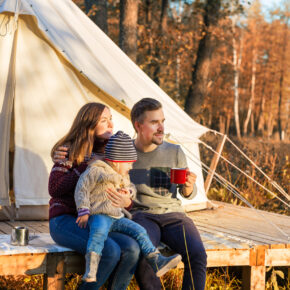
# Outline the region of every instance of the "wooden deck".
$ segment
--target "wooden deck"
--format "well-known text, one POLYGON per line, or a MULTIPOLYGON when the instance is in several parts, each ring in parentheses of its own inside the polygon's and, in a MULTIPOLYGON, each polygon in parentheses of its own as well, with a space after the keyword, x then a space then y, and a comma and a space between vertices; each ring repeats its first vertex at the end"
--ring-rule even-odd
MULTIPOLYGON (((199 230, 208 255, 208 267, 231 266, 244 266, 243 277, 244 289, 264 289, 265 283, 265 274, 266 266, 290 266, 290 241, 272 225, 264 220, 262 216, 257 214, 254 210, 247 208, 218 202, 214 202, 218 207, 214 209, 209 209, 188 213, 188 217, 192 218, 199 230)), ((11 273, 23 274, 27 272, 27 264, 33 262, 34 273, 44 273, 48 274, 48 279, 52 279, 53 290, 58 285, 63 285, 61 279, 55 280, 55 276, 60 277, 65 272, 81 272, 83 268, 83 258, 76 254, 71 252, 66 253, 42 254, 35 254, 32 256, 19 255, 17 262, 11 255, 11 270, 9 273, 8 260, 8 256, 0 256, 0 275, 11 273), (53 267, 49 266, 49 261, 53 261, 53 267)), ((49 233, 48 221, 16 221, 14 222, 6 221, 0 223, 0 234, 10 234, 13 226, 20 225, 28 227, 31 233, 49 233)), ((290 217, 261 211, 258 212, 274 223, 286 233, 290 237, 290 217)))

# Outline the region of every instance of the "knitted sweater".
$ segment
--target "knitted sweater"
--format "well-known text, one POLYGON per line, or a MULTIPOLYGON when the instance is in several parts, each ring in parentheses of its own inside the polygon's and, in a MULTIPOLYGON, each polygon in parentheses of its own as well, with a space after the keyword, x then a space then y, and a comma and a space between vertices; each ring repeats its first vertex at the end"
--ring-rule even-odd
POLYGON ((116 172, 114 169, 105 162, 98 160, 89 165, 85 172, 81 176, 77 184, 75 191, 75 200, 78 211, 82 211, 85 209, 89 209, 88 213, 93 214, 105 214, 111 216, 115 218, 120 218, 124 216, 124 212, 122 208, 118 208, 113 206, 111 202, 107 197, 106 190, 110 188, 118 189, 119 188, 125 188, 130 190, 132 199, 136 193, 135 186, 130 183, 129 177, 124 177, 116 172))
POLYGON ((86 170, 87 166, 87 162, 84 162, 79 165, 74 165, 72 166, 68 163, 64 162, 63 164, 58 163, 54 164, 49 177, 49 182, 48 187, 49 193, 51 197, 49 204, 49 219, 58 216, 65 214, 77 215, 76 207, 74 199, 74 193, 76 185, 81 174, 86 170))

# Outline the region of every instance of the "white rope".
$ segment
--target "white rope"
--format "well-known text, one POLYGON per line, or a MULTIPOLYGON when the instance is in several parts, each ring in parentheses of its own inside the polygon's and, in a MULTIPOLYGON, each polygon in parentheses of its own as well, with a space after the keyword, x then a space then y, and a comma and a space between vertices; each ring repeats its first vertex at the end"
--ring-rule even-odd
POLYGON ((17 0, 15 6, 14 20, 12 32, 13 33, 15 32, 18 26, 18 21, 20 8, 21 4, 21 0, 17 0))
POLYGON ((287 206, 290 207, 290 204, 287 203, 275 194, 253 178, 239 168, 234 164, 217 152, 210 146, 204 142, 202 141, 199 142, 204 145, 207 148, 220 156, 221 158, 232 166, 244 175, 250 179, 255 183, 261 187, 266 191, 271 194, 271 195, 275 197, 287 206))
MULTIPOLYGON (((281 233, 283 234, 283 236, 287 237, 288 241, 290 240, 290 237, 281 229, 274 223, 260 212, 245 198, 238 192, 239 190, 232 184, 224 178, 212 170, 205 164, 187 148, 184 146, 185 149, 193 156, 198 160, 198 162, 197 162, 190 157, 192 156, 187 155, 188 158, 204 171, 207 173, 213 173, 213 178, 241 200, 247 205, 251 208, 266 221, 268 222, 274 227, 281 233), (203 165, 201 167, 199 163, 199 162, 203 165), (202 167, 204 166, 205 168, 202 167)), ((183 143, 179 142, 173 135, 173 137, 178 143, 182 144, 183 143)))
POLYGON ((255 164, 240 148, 230 139, 226 135, 227 140, 245 157, 256 169, 266 177, 271 184, 289 200, 290 200, 290 196, 273 180, 265 173, 264 173, 262 169, 255 164))
MULTIPOLYGON (((277 182, 276 182, 269 177, 260 167, 243 152, 231 139, 226 136, 227 139, 236 149, 237 150, 253 165, 259 172, 263 174, 274 187, 289 200, 290 200, 290 196, 286 193, 282 187, 277 184, 277 182)), ((211 132, 215 134, 218 134, 222 136, 225 136, 225 135, 217 131, 210 129, 210 133, 211 132)))

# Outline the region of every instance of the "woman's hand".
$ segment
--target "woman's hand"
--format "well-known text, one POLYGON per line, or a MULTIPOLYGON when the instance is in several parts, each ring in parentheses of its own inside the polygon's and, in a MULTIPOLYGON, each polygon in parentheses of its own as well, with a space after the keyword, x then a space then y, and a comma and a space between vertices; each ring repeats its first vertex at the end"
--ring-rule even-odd
POLYGON ((77 218, 76 222, 80 228, 86 228, 89 217, 89 216, 87 213, 86 215, 80 216, 77 218))
POLYGON ((125 208, 130 206, 132 202, 131 197, 130 199, 130 194, 129 190, 125 189, 121 189, 117 191, 117 190, 110 188, 111 189, 107 189, 107 197, 111 200, 112 204, 114 207, 118 207, 125 208))

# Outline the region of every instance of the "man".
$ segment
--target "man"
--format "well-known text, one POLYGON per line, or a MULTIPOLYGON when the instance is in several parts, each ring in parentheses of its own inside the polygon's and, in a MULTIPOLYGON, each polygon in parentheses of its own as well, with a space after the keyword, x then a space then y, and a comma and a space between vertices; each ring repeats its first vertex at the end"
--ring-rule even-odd
MULTIPOLYGON (((164 133, 164 123, 165 119, 161 103, 154 99, 150 98, 144 98, 134 105, 131 112, 131 121, 137 133, 137 137, 135 140, 135 145, 138 157, 130 173, 131 181, 136 185, 137 191, 137 196, 132 208, 133 220, 142 225, 147 231, 154 245, 157 246, 162 241, 177 253, 181 254, 184 265, 183 289, 193 289, 193 283, 196 290, 204 289, 205 285, 206 271, 206 253, 201 240, 199 233, 191 219, 186 216, 181 206, 181 202, 177 197, 177 186, 170 183, 169 173, 171 168, 183 168, 187 167, 185 155, 179 145, 171 144, 163 141, 164 133)), ((141 289, 150 290, 161 289, 160 279, 158 279, 145 259, 141 258, 137 269, 135 275, 141 289)), ((186 183, 178 189, 180 193, 184 198, 192 199, 196 194, 196 184, 195 186, 196 175, 188 171, 186 183)))

